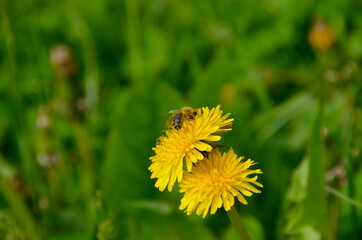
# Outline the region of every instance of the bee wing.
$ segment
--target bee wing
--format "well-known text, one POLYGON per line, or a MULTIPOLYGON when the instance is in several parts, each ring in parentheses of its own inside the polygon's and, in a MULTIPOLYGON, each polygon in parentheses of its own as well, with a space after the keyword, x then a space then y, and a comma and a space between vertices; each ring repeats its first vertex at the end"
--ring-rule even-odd
POLYGON ((179 112, 181 110, 171 110, 167 113, 172 114, 179 112))
POLYGON ((170 111, 163 114, 163 115, 167 115, 176 113, 176 110, 172 110, 170 111))

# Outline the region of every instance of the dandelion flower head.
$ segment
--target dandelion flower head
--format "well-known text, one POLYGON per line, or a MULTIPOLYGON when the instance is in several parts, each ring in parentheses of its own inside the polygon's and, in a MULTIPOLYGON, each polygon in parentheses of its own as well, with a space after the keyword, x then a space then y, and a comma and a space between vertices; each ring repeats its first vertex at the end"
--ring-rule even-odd
POLYGON ((314 50, 319 51, 324 51, 330 49, 335 42, 335 36, 333 31, 330 25, 324 19, 319 16, 316 16, 311 27, 309 31, 308 38, 309 43, 314 50))
POLYGON ((233 119, 227 119, 230 114, 223 115, 220 105, 215 108, 210 109, 206 107, 199 109, 195 109, 197 115, 191 119, 184 118, 181 126, 179 129, 171 128, 166 131, 166 136, 161 136, 158 140, 156 146, 152 149, 155 151, 155 155, 150 158, 152 162, 149 169, 152 173, 151 178, 157 178, 155 185, 161 192, 167 187, 169 191, 171 191, 176 181, 180 182, 183 177, 183 171, 185 165, 187 171, 190 172, 194 163, 204 159, 205 152, 210 152, 212 149, 211 143, 219 141, 221 138, 220 134, 231 130, 233 119))
POLYGON ((242 157, 238 157, 232 149, 222 154, 217 147, 209 153, 207 158, 199 162, 193 167, 191 172, 184 172, 183 180, 179 183, 181 192, 185 193, 181 201, 180 210, 184 210, 189 215, 196 210, 196 215, 202 215, 203 219, 209 213, 214 214, 218 208, 224 207, 227 212, 235 203, 234 197, 243 204, 248 204, 244 196, 250 196, 254 193, 262 192, 254 186, 263 187, 257 180, 258 176, 250 177, 248 175, 262 173, 261 169, 252 170, 248 168, 256 163, 249 159, 241 163, 242 157))

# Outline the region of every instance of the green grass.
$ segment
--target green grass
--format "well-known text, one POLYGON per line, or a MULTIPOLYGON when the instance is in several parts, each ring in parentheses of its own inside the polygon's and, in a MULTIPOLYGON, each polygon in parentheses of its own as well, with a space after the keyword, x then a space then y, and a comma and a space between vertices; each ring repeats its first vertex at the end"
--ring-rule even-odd
POLYGON ((230 112, 235 120, 233 130, 223 137, 222 144, 233 146, 235 153, 254 159, 264 173, 260 177, 263 192, 248 199, 249 205, 236 207, 253 239, 358 239, 362 234, 361 208, 362 198, 361 186, 362 182, 361 155, 362 145, 362 76, 360 68, 362 57, 360 4, 350 1, 238 1, 234 0, 216 1, 127 0, 123 1, 65 1, 57 2, 0 0, 0 239, 34 240, 139 239, 237 239, 223 209, 203 219, 194 215, 189 216, 178 210, 181 194, 177 192, 158 192, 148 170, 156 139, 163 133, 169 110, 188 106, 197 107, 222 105, 223 112, 230 112), (318 14, 328 22, 337 41, 325 52, 314 51, 308 42, 308 34, 313 18, 318 14), (61 42, 70 48, 74 57, 68 64, 75 69, 75 73, 67 76, 49 61, 52 50, 61 42))

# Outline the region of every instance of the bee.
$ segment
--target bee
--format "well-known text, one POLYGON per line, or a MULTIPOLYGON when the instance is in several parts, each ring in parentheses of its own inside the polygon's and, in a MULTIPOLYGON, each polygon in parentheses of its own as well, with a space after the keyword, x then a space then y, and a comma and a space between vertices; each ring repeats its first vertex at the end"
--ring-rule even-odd
POLYGON ((172 114, 168 121, 167 120, 167 125, 176 129, 179 130, 181 129, 183 122, 186 119, 191 120, 195 118, 197 114, 197 111, 194 109, 190 107, 184 107, 178 110, 172 110, 168 112, 171 114, 172 114))

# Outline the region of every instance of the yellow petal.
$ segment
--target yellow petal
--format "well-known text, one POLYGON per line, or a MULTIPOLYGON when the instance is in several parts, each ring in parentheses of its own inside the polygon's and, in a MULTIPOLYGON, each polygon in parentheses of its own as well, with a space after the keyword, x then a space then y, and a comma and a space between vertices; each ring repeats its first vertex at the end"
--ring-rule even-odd
POLYGON ((215 142, 220 140, 221 138, 221 136, 217 135, 210 135, 204 139, 207 141, 211 141, 215 142))
POLYGON ((208 144, 201 141, 198 141, 198 142, 194 144, 196 149, 200 150, 201 151, 208 151, 208 152, 212 150, 212 147, 208 144))

